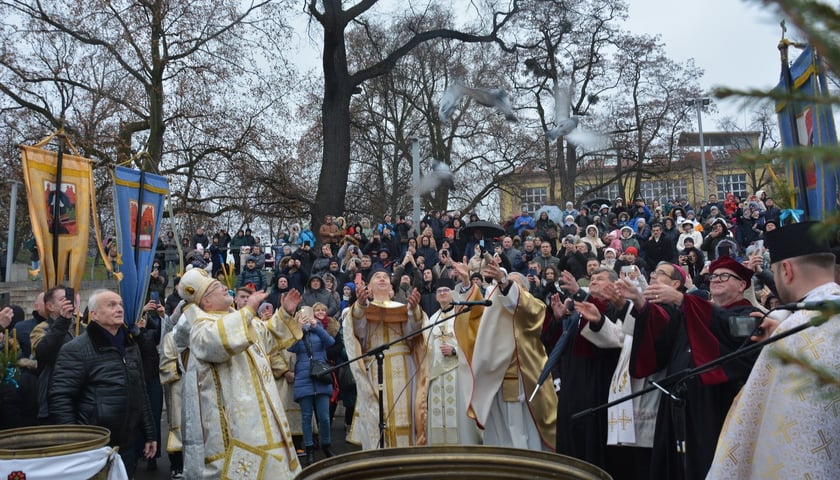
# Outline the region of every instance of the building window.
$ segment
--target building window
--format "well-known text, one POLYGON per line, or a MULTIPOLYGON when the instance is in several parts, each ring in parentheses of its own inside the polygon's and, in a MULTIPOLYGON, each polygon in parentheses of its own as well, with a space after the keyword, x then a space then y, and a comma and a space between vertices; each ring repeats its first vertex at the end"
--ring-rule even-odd
POLYGON ((535 188, 523 188, 521 191, 521 204, 523 209, 527 209, 530 213, 535 211, 544 205, 547 199, 547 188, 543 187, 537 187, 535 188))
POLYGON ((687 198, 688 194, 687 179, 673 179, 671 180, 657 180, 643 181, 640 186, 640 193, 648 204, 654 199, 664 202, 670 199, 687 198))
POLYGON ((588 185, 580 185, 575 187, 575 197, 579 199, 579 204, 588 202, 589 200, 597 198, 604 198, 612 200, 618 197, 624 197, 620 192, 619 183, 613 183, 604 186, 595 192, 587 195, 586 198, 581 198, 582 194, 590 188, 588 185))
POLYGON ((748 194, 747 187, 746 174, 733 174, 729 175, 717 175, 717 194, 719 199, 723 199, 726 198, 726 193, 732 192, 737 198, 747 198, 748 194))

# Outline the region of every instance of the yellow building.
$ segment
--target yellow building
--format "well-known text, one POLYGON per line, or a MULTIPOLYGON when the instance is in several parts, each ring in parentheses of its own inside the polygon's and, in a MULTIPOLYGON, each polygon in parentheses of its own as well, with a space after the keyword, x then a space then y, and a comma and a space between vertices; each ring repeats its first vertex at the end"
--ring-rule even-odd
MULTIPOLYGON (((707 186, 704 196, 702 168, 698 133, 687 132, 680 135, 675 159, 656 159, 638 166, 626 161, 621 162, 621 173, 615 157, 592 160, 579 168, 575 184, 575 198, 560 198, 560 179, 555 180, 555 205, 564 208, 566 201, 572 201, 576 206, 609 200, 610 205, 616 197, 631 198, 636 191, 650 205, 655 198, 662 204, 672 199, 686 199, 696 208, 711 194, 716 194, 721 201, 728 191, 743 199, 760 189, 768 190, 769 178, 765 168, 754 169, 736 160, 739 155, 757 149, 760 132, 720 132, 704 133, 707 186)), ((508 177, 500 196, 500 219, 516 215, 524 209, 533 212, 543 205, 548 205, 551 180, 547 171, 523 168, 508 177)))

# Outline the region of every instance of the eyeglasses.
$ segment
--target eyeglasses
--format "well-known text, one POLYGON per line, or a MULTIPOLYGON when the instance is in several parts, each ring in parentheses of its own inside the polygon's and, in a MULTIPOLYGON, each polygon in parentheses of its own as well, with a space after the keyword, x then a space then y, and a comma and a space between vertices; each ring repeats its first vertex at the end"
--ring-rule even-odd
POLYGON ((677 280, 673 275, 663 270, 659 269, 660 270, 655 270, 650 273, 650 278, 655 278, 659 276, 667 277, 673 280, 677 280))
POLYGON ((437 295, 438 294, 443 294, 450 293, 451 291, 451 289, 447 288, 440 288, 436 290, 437 295))
POLYGON ((728 273, 721 273, 719 274, 710 274, 709 276, 709 280, 712 281, 719 279, 723 282, 727 281, 731 278, 735 278, 740 281, 742 281, 742 279, 736 275, 728 273))

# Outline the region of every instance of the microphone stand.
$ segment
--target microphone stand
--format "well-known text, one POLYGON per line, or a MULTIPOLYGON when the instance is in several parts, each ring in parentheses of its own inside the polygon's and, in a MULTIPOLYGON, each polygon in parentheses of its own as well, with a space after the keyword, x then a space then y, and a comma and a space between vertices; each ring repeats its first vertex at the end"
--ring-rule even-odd
POLYGON ((578 412, 570 417, 573 421, 595 413, 600 410, 614 406, 634 398, 659 389, 676 401, 680 399, 665 388, 672 385, 681 383, 705 372, 712 370, 718 366, 731 360, 745 356, 770 344, 819 324, 813 320, 819 320, 819 316, 811 320, 779 334, 770 337, 764 340, 734 351, 697 367, 687 368, 666 377, 657 382, 650 381, 651 386, 604 404, 578 412))
POLYGON ((385 351, 389 349, 392 345, 402 342, 419 334, 462 313, 469 312, 473 307, 468 305, 456 313, 453 309, 452 315, 445 316, 437 321, 396 339, 373 348, 359 356, 348 360, 324 370, 323 374, 327 374, 336 371, 341 367, 348 366, 354 362, 361 360, 367 357, 373 356, 377 360, 378 388, 378 405, 379 427, 379 448, 384 448, 385 432, 386 427, 384 411, 384 363, 385 351))

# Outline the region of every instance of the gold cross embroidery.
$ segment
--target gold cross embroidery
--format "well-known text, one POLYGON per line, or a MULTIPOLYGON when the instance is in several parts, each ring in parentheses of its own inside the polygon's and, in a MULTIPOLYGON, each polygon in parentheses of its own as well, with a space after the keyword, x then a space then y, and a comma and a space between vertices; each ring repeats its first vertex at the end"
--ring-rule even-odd
POLYGON ((829 400, 831 401, 823 409, 827 411, 832 410, 835 417, 839 417, 837 416, 840 415, 840 393, 839 393, 829 400))
POLYGON ((808 378, 801 378, 797 379, 792 379, 790 385, 785 389, 785 393, 789 395, 796 395, 800 401, 805 401, 805 390, 811 385, 808 378))
POLYGON ((778 479, 780 470, 783 468, 784 464, 785 463, 781 462, 777 464, 771 464, 767 472, 768 476, 764 478, 769 478, 778 479))
POLYGON ((738 460, 736 454, 737 450, 741 447, 741 443, 737 443, 733 446, 727 452, 727 456, 732 463, 734 465, 738 465, 738 460))
POLYGON ((781 433, 783 436, 786 443, 790 444, 792 440, 789 430, 798 424, 798 421, 785 422, 781 415, 776 415, 778 426, 776 430, 774 431, 774 435, 781 433))
POLYGON ((628 417, 624 409, 621 410, 621 415, 618 419, 621 423, 621 427, 623 431, 626 427, 626 424, 628 424, 632 422, 632 418, 628 417))
POLYGON ((811 453, 815 454, 821 451, 825 451, 830 461, 832 459, 832 455, 829 446, 833 443, 833 439, 827 438, 825 433, 821 430, 817 430, 817 434, 822 442, 816 447, 811 449, 811 453))
POLYGON ((805 341, 805 345, 799 348, 798 352, 809 350, 813 356, 815 360, 819 360, 820 356, 818 351, 816 347, 824 342, 826 338, 821 338, 815 341, 811 339, 807 333, 802 333, 802 337, 805 341))
POLYGON ((610 427, 610 431, 611 433, 614 429, 615 425, 619 424, 619 420, 615 417, 613 412, 611 412, 610 415, 610 419, 608 423, 610 427))

